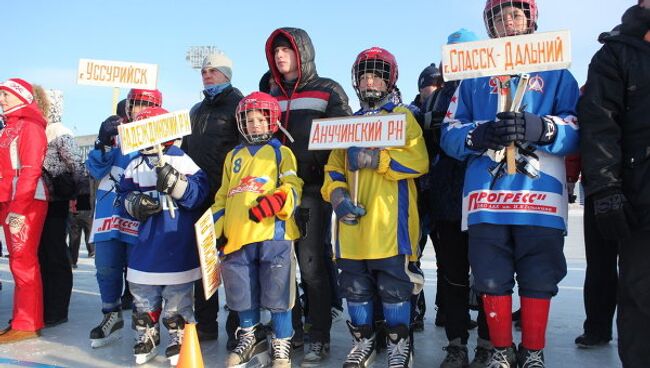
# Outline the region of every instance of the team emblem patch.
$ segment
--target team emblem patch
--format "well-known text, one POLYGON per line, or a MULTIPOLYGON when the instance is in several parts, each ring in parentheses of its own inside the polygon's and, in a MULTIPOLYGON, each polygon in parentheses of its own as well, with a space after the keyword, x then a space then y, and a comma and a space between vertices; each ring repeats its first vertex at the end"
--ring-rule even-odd
POLYGON ((248 176, 243 178, 242 178, 239 184, 228 192, 228 198, 238 193, 248 192, 255 193, 264 193, 263 186, 269 181, 269 177, 262 177, 248 176))
POLYGON ((537 75, 529 79, 528 89, 531 91, 535 91, 541 93, 543 93, 544 83, 544 81, 541 76, 537 75))

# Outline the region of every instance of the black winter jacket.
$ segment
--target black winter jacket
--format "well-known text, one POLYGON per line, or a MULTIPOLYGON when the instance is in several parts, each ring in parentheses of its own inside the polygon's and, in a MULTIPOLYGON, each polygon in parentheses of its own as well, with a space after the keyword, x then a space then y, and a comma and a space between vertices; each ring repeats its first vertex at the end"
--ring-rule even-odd
POLYGON ((209 188, 209 194, 202 209, 204 212, 214 201, 214 196, 221 185, 223 165, 227 153, 239 143, 240 137, 235 118, 235 111, 239 102, 243 97, 239 90, 230 86, 214 97, 209 97, 206 93, 206 98, 193 106, 190 112, 190 117, 192 129, 192 134, 183 138, 182 148, 190 157, 208 176, 209 188))
POLYGON ((308 185, 323 185, 324 166, 327 162, 329 151, 307 151, 312 119, 333 117, 350 116, 352 112, 348 104, 348 98, 341 86, 333 80, 318 76, 314 62, 315 52, 310 38, 304 30, 296 28, 281 28, 274 31, 269 37, 266 43, 266 53, 268 64, 276 85, 269 93, 279 101, 282 112, 282 125, 296 141, 292 143, 279 131, 278 136, 292 151, 296 157, 298 165, 298 176, 308 185), (283 78, 276 66, 274 59, 273 40, 281 34, 288 38, 296 54, 299 65, 299 76, 293 85, 289 86, 284 83, 283 78))
POLYGON ((584 188, 588 196, 611 188, 621 189, 633 207, 644 228, 650 228, 650 43, 642 40, 650 25, 650 10, 634 6, 623 15, 623 22, 617 31, 602 35, 600 39, 605 45, 594 55, 589 68, 588 79, 578 106, 581 140, 581 147, 584 188))

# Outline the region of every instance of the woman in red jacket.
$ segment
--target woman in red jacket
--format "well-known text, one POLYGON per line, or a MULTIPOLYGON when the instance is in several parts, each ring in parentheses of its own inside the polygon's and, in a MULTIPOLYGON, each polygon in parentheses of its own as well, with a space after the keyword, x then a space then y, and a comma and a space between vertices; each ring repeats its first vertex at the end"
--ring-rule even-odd
POLYGON ((0 84, 0 105, 2 109, 5 126, 0 133, 0 217, 10 255, 10 268, 15 281, 13 318, 10 326, 0 332, 0 344, 8 343, 40 336, 39 330, 44 326, 43 317, 42 284, 37 252, 44 220, 48 208, 47 193, 41 177, 41 170, 47 146, 45 131, 46 122, 34 101, 32 85, 21 79, 10 79, 0 84))

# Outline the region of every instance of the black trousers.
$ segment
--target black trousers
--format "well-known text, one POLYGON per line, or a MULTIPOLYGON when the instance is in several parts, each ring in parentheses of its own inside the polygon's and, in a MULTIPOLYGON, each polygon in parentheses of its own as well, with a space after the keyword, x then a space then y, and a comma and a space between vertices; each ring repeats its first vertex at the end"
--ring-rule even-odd
POLYGON ((82 233, 83 233, 87 251, 88 251, 89 255, 94 253, 94 244, 89 242, 90 234, 92 226, 93 216, 92 211, 81 210, 76 214, 72 214, 69 219, 70 256, 72 264, 77 265, 82 233))
MULTIPOLYGON (((213 334, 218 334, 218 324, 217 320, 219 307, 219 301, 218 292, 216 292, 207 300, 205 300, 203 284, 201 279, 194 282, 194 304, 195 318, 197 322, 197 329, 204 333, 213 334)), ((226 329, 227 334, 229 337, 233 337, 237 328, 239 327, 239 320, 237 312, 230 311, 227 318, 226 329)))
POLYGON ((38 252, 42 278, 43 287, 44 317, 45 323, 54 322, 67 317, 73 282, 73 278, 66 240, 66 226, 69 209, 69 201, 54 201, 50 202, 45 220, 38 252))
MULTIPOLYGON (((460 338, 462 344, 466 344, 469 336, 468 330, 469 314, 469 273, 468 244, 468 233, 461 231, 461 221, 436 221, 436 227, 440 243, 436 249, 439 274, 439 285, 444 296, 441 300, 441 306, 446 315, 445 331, 449 341, 460 338)), ((478 318, 478 336, 484 339, 490 339, 484 313, 480 307, 478 318)))
MULTIPOLYGON (((319 186, 305 186, 301 203, 301 208, 309 210, 309 219, 306 236, 297 242, 296 251, 301 274, 301 282, 307 296, 308 310, 311 327, 309 331, 310 341, 329 342, 331 325, 332 288, 330 275, 328 271, 325 248, 329 242, 326 237, 329 232, 327 228, 330 223, 331 209, 322 199, 319 186)), ((295 329, 296 326, 296 316, 293 316, 295 329)), ((293 313, 298 312, 295 307, 293 313)))
POLYGON ((618 272, 617 262, 618 256, 618 246, 617 242, 604 239, 599 230, 595 220, 593 199, 587 198, 585 204, 583 223, 584 229, 586 260, 586 270, 583 293, 586 318, 584 322, 584 333, 607 339, 612 339, 612 323, 616 307, 618 272))
POLYGON ((619 251, 618 315, 617 313, 618 344, 619 355, 624 368, 633 368, 650 367, 650 230, 635 232, 632 238, 620 242, 619 251))

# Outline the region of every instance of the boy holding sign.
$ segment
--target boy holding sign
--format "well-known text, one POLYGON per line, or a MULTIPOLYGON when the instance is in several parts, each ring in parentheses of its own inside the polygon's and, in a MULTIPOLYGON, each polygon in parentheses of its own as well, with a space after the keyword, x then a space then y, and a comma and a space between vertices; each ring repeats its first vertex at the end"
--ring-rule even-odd
MULTIPOLYGON (((164 353, 172 365, 176 365, 180 350, 185 323, 193 321, 193 282, 201 278, 193 224, 200 215, 200 207, 208 193, 207 175, 171 140, 163 144, 164 165, 160 165, 157 149, 143 149, 126 166, 118 191, 120 203, 130 216, 139 221, 138 240, 133 244, 128 262, 127 278, 135 303, 133 318, 137 334, 134 352, 137 364, 142 364, 155 357, 160 339, 158 322, 162 314, 163 323, 168 330, 170 343, 164 353), (163 200, 163 195, 170 195, 177 210, 174 216, 162 208, 170 202, 163 200)), ((143 110, 136 117, 136 121, 168 113, 158 106, 143 110)))
POLYGON ((339 221, 334 243, 336 262, 341 271, 340 278, 341 295, 346 297, 351 320, 348 325, 355 343, 347 357, 343 367, 368 367, 376 355, 376 338, 373 315, 375 299, 381 301, 388 329, 388 360, 391 367, 412 367, 412 344, 409 330, 411 305, 411 296, 421 290, 424 280, 414 265, 418 258, 419 220, 414 179, 427 172, 429 166, 427 153, 421 129, 410 110, 401 103, 396 85, 398 73, 396 60, 392 54, 382 48, 374 47, 359 53, 352 69, 353 85, 359 97, 362 108, 356 115, 398 113, 405 114, 405 143, 404 147, 378 148, 351 148, 333 150, 325 167, 325 181, 321 190, 324 199, 331 203, 339 221), (355 186, 351 181, 358 170, 358 203, 350 195, 355 186))
POLYGON ((240 325, 236 333, 238 343, 226 360, 226 367, 247 367, 267 365, 270 357, 274 367, 291 367, 291 339, 294 333, 291 321, 291 312, 296 296, 295 283, 296 261, 293 242, 300 236, 294 217, 294 211, 300 203, 303 181, 298 177, 296 160, 291 150, 272 137, 279 129, 280 108, 273 96, 260 92, 255 92, 241 100, 236 111, 237 126, 245 142, 239 145, 227 155, 224 166, 222 184, 216 195, 212 209, 219 250, 222 255, 221 270, 228 307, 239 314, 240 325), (269 309, 272 317, 273 335, 269 352, 265 328, 260 323, 260 306, 269 309))
MULTIPOLYGON (((564 157, 578 149, 578 131, 575 109, 579 93, 576 81, 566 69, 531 73, 523 104, 523 112, 497 112, 497 77, 464 80, 454 94, 442 128, 441 146, 447 154, 459 160, 468 160, 463 193, 463 227, 469 230, 469 257, 477 292, 481 293, 491 341, 495 348, 489 366, 512 367, 544 367, 543 352, 550 300, 558 291, 558 284, 567 272, 563 249, 567 211, 564 157), (516 274, 521 302, 522 342, 517 349, 513 343, 511 320, 512 293, 516 274), (518 146, 516 174, 506 176, 504 165, 494 153, 514 143, 518 146)), ((537 26, 537 8, 535 0, 488 0, 484 12, 486 28, 492 39, 533 33, 537 26)), ((510 90, 515 90, 523 78, 509 75, 510 90)))

